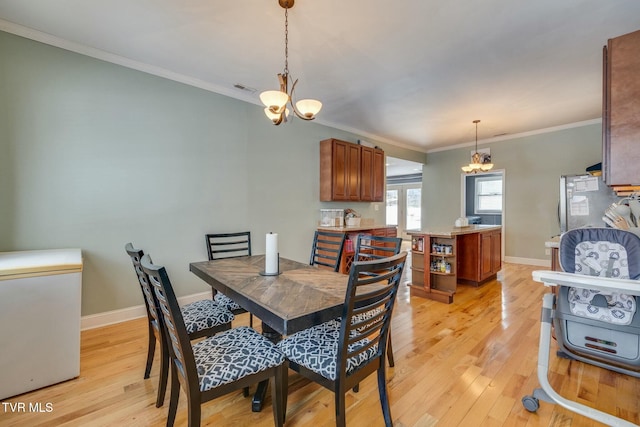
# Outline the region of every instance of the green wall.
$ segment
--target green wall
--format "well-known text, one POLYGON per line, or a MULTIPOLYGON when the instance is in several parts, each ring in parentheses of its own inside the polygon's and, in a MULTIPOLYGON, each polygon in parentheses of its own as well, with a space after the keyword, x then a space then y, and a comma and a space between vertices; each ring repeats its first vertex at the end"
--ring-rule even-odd
MULTIPOLYGON (((0 195, 0 251, 79 247, 84 255, 82 310, 83 316, 142 304, 142 297, 124 246, 128 241, 149 252, 155 262, 166 266, 179 296, 206 291, 210 288, 188 271, 188 262, 206 259, 204 233, 250 229, 256 254, 264 251, 264 235, 270 231, 279 233, 279 248, 283 256, 307 262, 313 232, 322 206, 350 207, 383 222, 384 206, 367 203, 319 203, 319 140, 335 137, 354 142, 365 138, 312 122, 295 121, 278 127, 272 126, 259 106, 0 32, 0 195)), ((426 154, 377 143, 397 157, 425 162, 426 154)))
MULTIPOLYGON (((505 236, 505 257, 539 260, 551 259, 545 252, 544 242, 560 232, 557 215, 559 196, 559 179, 560 175, 585 173, 585 168, 601 161, 601 124, 589 124, 582 126, 501 141, 480 146, 490 148, 495 170, 505 170, 505 223, 503 229, 505 236)), ((470 147, 427 154, 427 163, 423 170, 423 222, 427 227, 450 226, 461 213, 461 166, 469 162, 470 147)))

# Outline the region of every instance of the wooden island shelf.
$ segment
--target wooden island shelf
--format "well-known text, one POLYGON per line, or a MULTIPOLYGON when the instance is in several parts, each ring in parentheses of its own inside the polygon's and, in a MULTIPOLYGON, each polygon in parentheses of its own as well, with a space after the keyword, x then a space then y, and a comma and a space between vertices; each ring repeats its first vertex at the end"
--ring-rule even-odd
POLYGON ((412 236, 412 281, 410 291, 411 295, 427 298, 451 304, 459 282, 478 286, 497 277, 497 273, 501 268, 501 226, 483 225, 472 225, 467 227, 455 228, 443 231, 428 230, 412 231, 407 232, 412 236))

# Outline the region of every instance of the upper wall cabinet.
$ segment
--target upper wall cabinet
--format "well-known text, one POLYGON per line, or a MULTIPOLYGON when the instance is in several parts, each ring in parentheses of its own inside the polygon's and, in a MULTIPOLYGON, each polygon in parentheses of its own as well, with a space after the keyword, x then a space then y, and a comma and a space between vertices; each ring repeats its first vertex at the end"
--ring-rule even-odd
POLYGON ((604 78, 603 103, 603 176, 605 183, 611 186, 640 184, 640 30, 608 40, 608 44, 604 48, 603 72, 604 78))
POLYGON ((385 182, 384 169, 385 163, 383 150, 359 145, 335 139, 328 139, 320 142, 320 201, 360 201, 381 202, 384 198, 384 188, 385 182))

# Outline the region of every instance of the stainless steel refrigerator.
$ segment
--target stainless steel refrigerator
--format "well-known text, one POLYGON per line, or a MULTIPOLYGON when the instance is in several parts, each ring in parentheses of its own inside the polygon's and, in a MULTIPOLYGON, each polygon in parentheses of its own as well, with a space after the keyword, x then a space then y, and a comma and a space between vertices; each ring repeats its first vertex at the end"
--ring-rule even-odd
POLYGON ((571 229, 583 227, 605 227, 606 225, 602 218, 606 209, 613 203, 621 199, 603 182, 601 177, 585 174, 583 175, 563 175, 560 179, 560 192, 559 213, 560 231, 564 232, 571 229))

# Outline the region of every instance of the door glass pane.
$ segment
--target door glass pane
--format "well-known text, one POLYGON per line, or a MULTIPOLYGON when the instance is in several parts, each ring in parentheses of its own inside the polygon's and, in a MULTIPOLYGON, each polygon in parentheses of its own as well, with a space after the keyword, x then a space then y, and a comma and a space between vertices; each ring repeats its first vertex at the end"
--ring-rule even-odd
POLYGON ((398 225, 398 192, 397 188, 392 190, 386 190, 386 224, 396 226, 398 225))
POLYGON ((406 191, 406 230, 421 229, 421 188, 408 188, 406 191))

